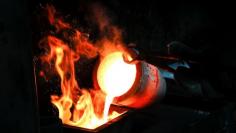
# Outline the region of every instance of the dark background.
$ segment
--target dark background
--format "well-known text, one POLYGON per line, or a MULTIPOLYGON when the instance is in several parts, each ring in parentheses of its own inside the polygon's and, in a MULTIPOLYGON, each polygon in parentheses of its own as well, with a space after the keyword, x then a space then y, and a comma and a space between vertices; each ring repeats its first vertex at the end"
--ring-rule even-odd
MULTIPOLYGON (((226 1, 219 2, 215 1, 207 3, 205 2, 174 2, 170 1, 160 2, 154 0, 138 1, 125 1, 107 0, 99 2, 106 7, 114 23, 121 27, 123 30, 125 42, 137 44, 137 48, 141 53, 145 53, 146 60, 151 60, 153 64, 157 63, 151 57, 155 55, 167 55, 167 45, 173 41, 178 41, 193 49, 194 52, 189 53, 182 50, 172 53, 177 56, 183 58, 196 60, 200 63, 190 76, 206 81, 211 87, 215 91, 224 97, 225 104, 234 107, 236 90, 235 89, 236 80, 235 71, 236 59, 235 61, 236 48, 234 39, 235 17, 234 4, 226 1)), ((49 3, 47 1, 35 0, 31 1, 23 0, 0 0, 0 75, 0 98, 1 102, 0 109, 0 121, 1 132, 9 132, 36 133, 39 129, 36 99, 36 94, 34 84, 32 61, 33 59, 32 52, 38 37, 37 32, 40 27, 35 27, 35 18, 39 10, 40 4, 49 3)), ((162 127, 169 130, 149 128, 148 132, 155 131, 174 132, 176 128, 170 129, 176 125, 182 129, 181 126, 185 127, 186 122, 184 122, 183 117, 190 118, 187 114, 180 117, 168 117, 173 115, 176 116, 182 115, 184 111, 179 109, 173 111, 162 115, 164 120, 170 118, 167 122, 168 128, 164 123, 162 127), (179 111, 181 114, 174 114, 179 111)), ((69 0, 63 1, 49 1, 57 7, 60 11, 74 15, 83 12, 83 6, 94 1, 69 0)), ((212 120, 205 123, 215 126, 212 120)), ((170 110, 168 106, 163 112, 170 110)), ((141 117, 140 119, 146 120, 141 117)))

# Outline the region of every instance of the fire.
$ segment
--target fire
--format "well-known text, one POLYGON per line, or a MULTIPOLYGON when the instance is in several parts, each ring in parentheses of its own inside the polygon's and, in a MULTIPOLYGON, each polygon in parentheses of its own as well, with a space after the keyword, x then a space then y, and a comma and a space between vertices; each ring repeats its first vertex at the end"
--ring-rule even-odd
POLYGON ((116 112, 112 112, 112 114, 109 114, 109 108, 112 101, 109 95, 106 95, 102 92, 96 92, 93 97, 91 92, 86 89, 80 89, 76 80, 75 75, 74 62, 77 60, 74 55, 75 55, 74 51, 70 49, 67 45, 57 38, 49 35, 47 43, 50 47, 50 53, 44 57, 41 57, 45 60, 55 60, 55 68, 60 78, 61 84, 61 90, 62 94, 61 96, 55 95, 51 95, 51 102, 58 108, 59 112, 59 116, 64 124, 92 129, 93 129, 114 118, 120 115, 116 112), (104 106, 103 110, 104 110, 102 115, 94 110, 100 110, 104 106), (103 98, 105 103, 99 102, 103 98))
MULTIPOLYGON (((105 51, 103 49, 102 61, 98 68, 97 78, 101 89, 97 90, 89 88, 80 88, 80 87, 76 79, 77 76, 75 71, 75 62, 79 61, 81 55, 85 55, 87 58, 91 58, 97 56, 99 52, 98 48, 93 45, 78 29, 72 29, 76 31, 70 39, 69 37, 71 43, 66 42, 61 38, 59 38, 54 35, 49 35, 43 39, 42 39, 40 43, 47 52, 41 58, 43 63, 47 63, 53 66, 53 70, 60 78, 60 84, 61 94, 55 95, 51 95, 51 100, 52 104, 56 106, 59 112, 59 117, 64 124, 80 127, 86 128, 93 129, 120 115, 120 114, 114 111, 109 111, 111 103, 115 97, 120 96, 127 92, 131 87, 134 82, 136 74, 136 69, 135 65, 125 63, 122 57, 122 52, 114 52, 104 55, 105 51)), ((56 30, 56 33, 61 32, 66 29, 67 30, 71 30, 70 24, 64 22, 60 19, 55 19, 56 12, 53 6, 47 6, 48 16, 49 21, 51 25, 55 26, 56 30)), ((111 41, 107 41, 103 43, 105 44, 114 45, 111 41)))

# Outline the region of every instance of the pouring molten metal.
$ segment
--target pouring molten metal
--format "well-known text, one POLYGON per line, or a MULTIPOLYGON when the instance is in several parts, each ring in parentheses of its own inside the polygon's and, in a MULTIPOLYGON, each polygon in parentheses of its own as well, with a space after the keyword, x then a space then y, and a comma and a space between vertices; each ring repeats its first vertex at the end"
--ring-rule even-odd
MULTIPOLYGON (((101 89, 87 88, 80 88, 77 79, 80 75, 76 75, 76 62, 79 62, 81 55, 86 57, 89 59, 97 56, 101 54, 100 49, 102 49, 101 47, 97 47, 89 41, 79 29, 73 29, 71 25, 63 21, 61 17, 57 17, 57 12, 53 6, 47 5, 46 10, 48 14, 48 19, 50 24, 56 28, 52 35, 48 35, 42 39, 41 39, 39 44, 41 48, 45 49, 46 52, 40 56, 43 65, 42 70, 39 75, 50 73, 59 77, 60 85, 60 93, 54 94, 51 95, 51 103, 59 110, 59 118, 62 120, 63 124, 78 127, 90 129, 94 129, 115 118, 123 114, 125 112, 117 112, 109 107, 113 101, 114 97, 121 96, 129 90, 135 79, 136 73, 136 69, 135 65, 131 65, 124 62, 122 56, 122 52, 117 52, 116 43, 105 38, 101 41, 101 44, 114 48, 112 51, 107 51, 107 47, 102 51, 107 54, 102 54, 102 61, 99 67, 98 76, 99 85, 101 89), (67 34, 66 31, 74 31, 72 35, 67 34), (64 33, 59 38, 56 34, 64 33)), ((114 32, 115 38, 120 38, 119 30, 115 27, 111 25, 112 32, 114 32)), ((122 45, 121 41, 117 41, 121 43, 122 45)))
MULTIPOLYGON (((48 72, 52 72, 60 78, 60 93, 51 95, 51 103, 56 106, 59 112, 59 118, 62 120, 63 124, 73 126, 91 129, 94 129, 107 122, 123 114, 110 109, 111 103, 116 103, 132 107, 136 107, 138 108, 143 107, 151 102, 155 98, 161 87, 161 83, 163 83, 156 67, 149 65, 146 63, 142 62, 138 64, 130 64, 124 61, 123 54, 124 51, 117 49, 114 41, 110 41, 106 39, 100 42, 105 46, 115 47, 112 51, 107 52, 105 47, 105 56, 103 53, 96 71, 96 78, 93 80, 98 83, 94 90, 94 88, 80 88, 77 79, 75 63, 80 61, 80 56, 83 55, 89 58, 98 56, 98 52, 101 55, 99 47, 95 47, 78 29, 72 29, 71 25, 58 18, 55 18, 56 14, 55 8, 51 6, 47 6, 49 23, 54 26, 56 30, 56 34, 64 31, 71 30, 75 31, 73 36, 67 37, 65 33, 62 39, 58 37, 55 34, 46 36, 40 43, 41 45, 47 52, 41 56, 42 63, 50 67, 45 68, 44 71, 48 72), (63 38, 66 38, 71 40, 69 41, 64 41, 63 38)), ((120 34, 118 34, 116 27, 113 27, 114 35, 115 40, 119 43, 120 34)))
POLYGON ((91 129, 93 129, 97 127, 118 116, 120 114, 114 111, 109 114, 109 110, 112 99, 106 98, 110 95, 105 94, 100 90, 93 90, 89 91, 88 89, 81 89, 78 84, 76 80, 75 69, 74 70, 75 62, 79 59, 76 59, 75 52, 67 46, 64 42, 53 36, 49 36, 47 39, 47 43, 50 48, 50 53, 42 57, 43 61, 55 62, 55 69, 60 78, 61 86, 61 95, 51 95, 51 102, 56 106, 59 111, 59 117, 64 124, 81 127, 91 129), (105 107, 104 105, 105 102, 105 107))
MULTIPOLYGON (((98 84, 103 92, 105 92, 107 96, 106 98, 107 103, 105 103, 105 108, 111 104, 114 98, 120 96, 124 94, 131 88, 135 81, 136 77, 136 65, 126 63, 123 59, 123 53, 121 52, 115 52, 106 56, 101 62, 98 67, 97 74, 97 78, 98 84)), ((105 110, 104 112, 104 116, 107 116, 108 112, 108 110, 105 110)))

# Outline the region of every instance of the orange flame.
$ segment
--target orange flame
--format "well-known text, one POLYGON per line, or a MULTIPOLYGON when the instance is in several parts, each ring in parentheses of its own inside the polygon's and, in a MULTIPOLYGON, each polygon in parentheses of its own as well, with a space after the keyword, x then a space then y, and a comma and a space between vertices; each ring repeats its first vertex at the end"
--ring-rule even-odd
POLYGON ((47 39, 48 44, 50 47, 50 53, 47 55, 42 57, 43 60, 48 61, 55 59, 55 68, 61 80, 61 90, 62 94, 61 96, 53 95, 51 97, 51 102, 58 108, 59 112, 59 118, 61 118, 64 124, 92 129, 93 129, 113 118, 117 117, 118 115, 115 111, 112 115, 108 115, 109 108, 112 101, 112 99, 110 99, 101 92, 96 92, 94 97, 92 97, 89 91, 85 89, 80 89, 77 82, 75 78, 74 62, 78 59, 75 58, 75 52, 69 48, 66 44, 57 38, 50 35, 47 39), (104 112, 102 118, 97 110, 101 110, 102 105, 104 108, 104 112), (96 103, 96 97, 100 99, 105 99, 105 106, 104 103, 97 101, 96 103))
MULTIPOLYGON (((112 32, 114 32, 114 36, 111 40, 104 38, 97 42, 96 44, 102 44, 99 48, 90 43, 85 35, 78 30, 72 29, 76 31, 71 38, 68 38, 72 41, 73 46, 60 39, 55 36, 50 35, 45 38, 41 40, 40 44, 46 44, 45 48, 50 48, 49 52, 45 55, 41 57, 42 61, 54 66, 56 71, 60 78, 61 95, 51 95, 51 102, 56 106, 59 111, 59 117, 64 124, 86 128, 93 129, 114 118, 120 115, 120 114, 114 111, 109 115, 109 109, 114 97, 120 96, 129 90, 133 83, 135 79, 136 69, 134 65, 126 64, 123 60, 122 56, 122 52, 115 52, 119 49, 114 45, 122 45, 121 40, 120 34, 119 30, 112 26, 112 32), (75 62, 78 61, 81 55, 84 55, 89 58, 95 57, 99 54, 102 59, 102 63, 99 65, 97 78, 100 86, 101 86, 101 90, 87 89, 81 89, 78 84, 76 80, 75 69, 75 62), (122 73, 119 73, 118 69, 121 69, 122 73), (108 46, 112 49, 107 49, 108 46)), ((60 19, 56 17, 56 9, 52 6, 47 6, 48 17, 50 24, 56 27, 56 32, 66 29, 70 29, 71 28, 70 24, 64 22, 60 19)))

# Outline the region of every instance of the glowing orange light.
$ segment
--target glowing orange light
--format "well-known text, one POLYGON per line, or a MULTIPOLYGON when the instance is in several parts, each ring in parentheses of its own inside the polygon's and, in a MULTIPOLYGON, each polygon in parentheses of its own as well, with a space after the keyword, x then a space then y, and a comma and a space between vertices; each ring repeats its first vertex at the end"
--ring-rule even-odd
POLYGON ((132 64, 127 64, 129 63, 124 62, 122 54, 122 52, 115 52, 108 55, 103 59, 99 65, 97 73, 97 77, 98 83, 101 89, 108 95, 112 97, 115 97, 120 96, 124 94, 131 88, 134 83, 136 76, 136 65, 132 64))
POLYGON ((110 108, 110 104, 112 103, 113 98, 108 95, 104 95, 104 93, 98 91, 92 96, 90 91, 83 89, 79 88, 78 84, 75 77, 74 61, 75 61, 74 51, 69 48, 64 42, 53 36, 49 36, 47 41, 50 48, 50 53, 42 58, 45 60, 51 60, 55 59, 55 68, 57 72, 60 77, 61 83, 61 90, 62 94, 61 96, 55 95, 51 95, 51 102, 58 108, 59 112, 59 117, 62 121, 65 124, 92 129, 93 129, 120 115, 120 114, 114 111, 110 114, 108 113, 110 108), (100 114, 97 110, 103 110, 100 114), (69 72, 70 78, 66 77, 69 72), (81 93, 78 96, 78 90, 81 93))
MULTIPOLYGON (((59 118, 62 120, 63 124, 92 129, 94 129, 110 120, 115 118, 121 114, 109 109, 114 97, 119 96, 123 94, 129 90, 133 83, 135 79, 136 73, 136 69, 135 65, 131 65, 124 62, 122 56, 122 52, 117 52, 110 54, 106 55, 104 59, 101 63, 98 69, 98 82, 102 89, 103 90, 88 89, 80 88, 79 84, 78 84, 76 79, 75 62, 79 60, 81 55, 84 55, 88 58, 96 57, 99 50, 85 38, 78 29, 72 29, 76 31, 70 39, 73 43, 73 48, 68 44, 61 39, 53 35, 49 35, 41 40, 41 44, 46 44, 45 46, 43 45, 48 52, 45 55, 41 56, 42 61, 50 64, 50 66, 54 66, 53 70, 60 78, 61 95, 51 95, 51 100, 52 104, 56 106, 59 112, 59 118)), ((71 28, 70 24, 64 22, 60 19, 55 17, 56 9, 52 6, 47 6, 49 20, 50 24, 56 28, 56 33, 61 30, 71 28)), ((108 44, 113 46, 114 44, 105 42, 104 40, 103 45, 108 44)))

